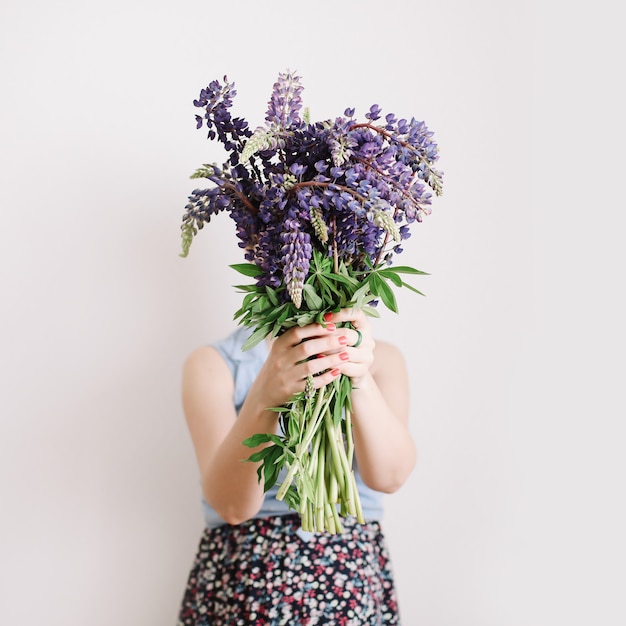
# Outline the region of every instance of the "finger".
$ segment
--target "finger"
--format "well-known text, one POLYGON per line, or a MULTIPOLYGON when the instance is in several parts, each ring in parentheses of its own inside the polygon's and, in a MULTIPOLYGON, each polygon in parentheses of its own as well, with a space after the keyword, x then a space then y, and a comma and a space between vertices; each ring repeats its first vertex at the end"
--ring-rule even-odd
POLYGON ((366 376, 369 370, 368 366, 364 364, 346 363, 338 368, 342 374, 349 378, 353 380, 359 380, 366 376))
POLYGON ((310 324, 302 327, 298 326, 293 327, 281 335, 276 341, 281 343, 281 345, 291 347, 295 346, 306 340, 316 337, 322 337, 327 336, 331 333, 335 332, 337 326, 333 323, 329 323, 325 327, 320 324, 310 324))
POLYGON ((361 328, 363 329, 355 329, 348 327, 338 328, 335 334, 336 336, 345 338, 339 340, 344 346, 355 348, 364 348, 373 349, 374 342, 369 329, 361 328))
MULTIPOLYGON (((307 387, 309 378, 314 389, 319 389, 341 375, 342 371, 337 362, 337 356, 320 358, 318 363, 316 359, 300 364, 294 369, 294 374, 297 374, 298 379, 295 383, 296 392, 305 391, 307 387)), ((339 362, 344 364, 344 361, 339 362)))
POLYGON ((324 317, 326 323, 332 323, 337 324, 345 322, 349 322, 356 328, 369 327, 369 322, 366 316, 361 309, 355 308, 344 308, 337 312, 328 312, 324 317))
POLYGON ((358 348, 354 348, 346 347, 343 352, 349 356, 343 359, 341 366, 343 367, 345 364, 350 363, 360 365, 365 365, 369 366, 373 361, 373 355, 371 351, 358 348))
POLYGON ((349 345, 350 340, 357 334, 349 329, 338 329, 332 332, 327 332, 325 336, 314 336, 292 347, 290 355, 293 355, 294 362, 299 362, 320 355, 325 355, 336 354, 343 351, 349 345))
MULTIPOLYGON (((332 382, 341 375, 341 370, 338 368, 334 368, 332 369, 313 377, 313 388, 318 389, 332 382)), ((306 381, 303 385, 303 390, 306 383, 306 381)))
POLYGON ((316 376, 327 371, 343 365, 350 360, 350 356, 346 348, 329 354, 319 354, 306 360, 300 361, 294 368, 294 376, 300 379, 310 375, 316 376))

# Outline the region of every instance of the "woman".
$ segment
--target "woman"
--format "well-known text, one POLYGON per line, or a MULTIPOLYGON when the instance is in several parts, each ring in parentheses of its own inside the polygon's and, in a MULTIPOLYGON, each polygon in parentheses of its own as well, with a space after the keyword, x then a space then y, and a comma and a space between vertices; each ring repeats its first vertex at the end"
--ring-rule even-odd
POLYGON ((325 315, 326 327, 318 324, 292 328, 279 337, 243 353, 240 348, 250 332, 242 327, 218 344, 199 348, 187 358, 183 371, 183 406, 200 469, 206 526, 188 582, 179 616, 179 626, 334 624, 341 625, 400 624, 396 596, 385 541, 378 524, 382 514, 382 493, 393 493, 406 481, 415 463, 415 447, 408 430, 408 378, 401 352, 388 342, 374 341, 369 320, 360 310, 347 309, 325 315), (366 524, 359 524, 352 518, 345 519, 343 534, 305 533, 299 527, 298 516, 275 498, 275 488, 264 494, 255 463, 242 462, 252 451, 241 443, 252 434, 277 431, 277 414, 266 409, 284 404, 294 394, 304 390, 308 374, 312 374, 315 389, 344 374, 352 379, 353 429, 358 483, 366 524), (354 328, 339 326, 348 321, 354 328))

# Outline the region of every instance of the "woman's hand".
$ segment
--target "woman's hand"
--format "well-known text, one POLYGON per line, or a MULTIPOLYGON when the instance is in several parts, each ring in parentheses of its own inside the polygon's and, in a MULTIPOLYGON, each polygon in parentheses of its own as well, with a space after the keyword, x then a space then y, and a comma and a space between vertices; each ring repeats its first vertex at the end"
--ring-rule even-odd
POLYGON ((268 357, 253 387, 252 391, 261 403, 268 407, 280 406, 288 401, 294 394, 304 391, 307 383, 307 378, 311 375, 313 388, 317 389, 331 382, 342 373, 352 378, 356 384, 368 371, 373 361, 374 344, 368 319, 361 311, 354 309, 344 309, 336 313, 328 313, 325 317, 326 326, 319 324, 312 324, 302 327, 293 327, 276 339, 272 341, 268 357), (339 323, 350 322, 354 328, 338 327, 339 323))
POLYGON ((343 309, 336 313, 326 313, 325 321, 336 326, 342 323, 349 322, 352 327, 345 327, 337 328, 335 333, 346 338, 344 352, 348 355, 348 359, 344 357, 338 368, 342 373, 351 378, 354 386, 358 387, 363 378, 368 374, 374 360, 374 354, 375 342, 373 338, 369 318, 360 309, 343 309))

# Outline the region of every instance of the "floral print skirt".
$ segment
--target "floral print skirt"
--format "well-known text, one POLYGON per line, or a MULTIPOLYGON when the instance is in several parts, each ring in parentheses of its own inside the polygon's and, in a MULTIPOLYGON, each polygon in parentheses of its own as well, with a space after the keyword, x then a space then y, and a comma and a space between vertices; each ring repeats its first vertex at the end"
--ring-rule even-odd
POLYGON ((366 626, 400 624, 395 591, 386 544, 378 522, 359 524, 351 518, 344 520, 344 533, 338 534, 301 532, 298 514, 250 520, 237 526, 228 525, 204 530, 184 594, 177 626, 298 626, 305 625, 366 626))

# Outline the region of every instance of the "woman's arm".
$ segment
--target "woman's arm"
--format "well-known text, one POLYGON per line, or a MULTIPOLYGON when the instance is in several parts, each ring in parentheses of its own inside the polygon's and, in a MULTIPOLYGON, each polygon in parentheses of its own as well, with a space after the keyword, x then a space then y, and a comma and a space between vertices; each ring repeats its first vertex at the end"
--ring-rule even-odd
POLYGON ((331 323, 326 328, 313 324, 302 328, 298 327, 291 329, 272 342, 268 357, 250 390, 237 417, 233 404, 234 381, 227 365, 219 353, 212 347, 200 347, 188 357, 183 367, 182 397, 184 410, 199 465, 204 496, 220 516, 228 523, 237 524, 253 517, 261 507, 264 495, 263 485, 258 482, 257 463, 241 462, 256 450, 242 445, 243 440, 256 433, 276 432, 277 413, 265 409, 285 404, 292 395, 304 390, 306 378, 309 374, 324 373, 314 378, 314 387, 318 388, 330 382, 340 374, 339 366, 347 359, 344 334, 331 323), (323 355, 310 360, 306 360, 316 355, 323 355))
MULTIPOLYGON (((409 402, 409 385, 406 367, 402 354, 394 345, 384 342, 374 342, 369 320, 360 310, 343 310, 326 318, 336 323, 349 321, 362 334, 360 347, 349 347, 345 350, 350 358, 339 366, 342 372, 351 377, 353 386, 351 398, 353 411, 353 433, 359 472, 366 485, 375 490, 390 493, 401 487, 407 479, 416 463, 416 448, 408 428, 409 402)), ((355 330, 344 328, 337 331, 345 332, 349 346, 353 346, 359 337, 355 330)))
POLYGON ((242 462, 252 451, 241 443, 244 439, 258 432, 273 432, 276 421, 270 412, 250 406, 241 420, 237 419, 233 403, 234 383, 230 370, 222 357, 214 348, 207 346, 194 351, 186 360, 183 370, 182 397, 185 416, 197 457, 204 497, 227 523, 237 524, 253 516, 259 510, 262 500, 262 486, 257 483, 256 464, 242 462))

